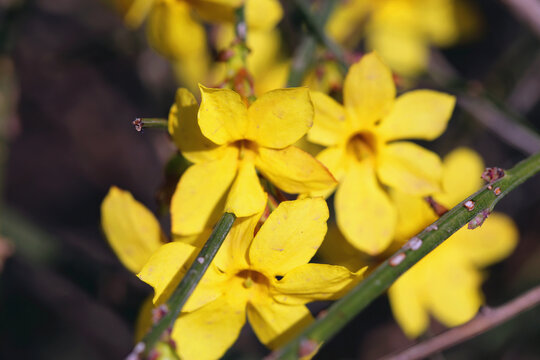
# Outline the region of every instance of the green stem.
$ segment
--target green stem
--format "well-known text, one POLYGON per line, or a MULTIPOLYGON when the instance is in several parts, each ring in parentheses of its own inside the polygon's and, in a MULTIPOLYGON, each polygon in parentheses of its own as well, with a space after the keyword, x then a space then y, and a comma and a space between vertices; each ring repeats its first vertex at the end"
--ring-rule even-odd
POLYGON ((345 54, 339 45, 327 36, 324 30, 324 26, 311 12, 308 4, 303 0, 294 0, 296 6, 300 12, 309 31, 314 35, 318 42, 325 46, 327 50, 331 52, 335 58, 343 74, 347 73, 349 66, 349 64, 345 57, 345 54))
POLYGON ((415 237, 415 244, 421 246, 415 250, 405 247, 399 250, 391 257, 380 265, 365 279, 344 297, 332 305, 325 316, 316 321, 295 339, 282 348, 273 353, 269 358, 274 359, 298 359, 301 344, 309 343, 318 345, 328 341, 354 317, 391 286, 396 279, 463 226, 482 212, 491 211, 495 205, 499 201, 511 191, 533 175, 540 171, 540 152, 524 160, 507 172, 505 176, 491 185, 491 190, 486 186, 449 211, 415 237), (470 211, 463 205, 469 200, 474 202, 474 208, 470 211), (495 196, 496 189, 500 189, 500 194, 495 196), (396 260, 402 258, 401 262, 396 260))
MULTIPOLYGON (((287 82, 287 87, 295 87, 301 85, 308 69, 310 68, 314 61, 317 42, 315 36, 310 33, 306 35, 296 52, 292 62, 291 68, 287 82)), ((332 0, 328 0, 323 3, 322 7, 318 13, 317 23, 320 28, 324 28, 325 25, 332 12, 336 2, 332 0)))
POLYGON ((144 128, 156 128, 166 130, 168 129, 168 121, 167 119, 159 118, 136 118, 132 123, 135 127, 136 130, 140 132, 144 128))
POLYGON ((153 349, 158 341, 160 341, 164 332, 173 327, 175 321, 180 314, 183 306, 191 295, 212 261, 229 232, 236 218, 235 214, 229 213, 225 213, 216 225, 212 233, 186 274, 167 302, 168 311, 152 328, 135 348, 133 352, 136 356, 142 351, 147 354, 153 349))

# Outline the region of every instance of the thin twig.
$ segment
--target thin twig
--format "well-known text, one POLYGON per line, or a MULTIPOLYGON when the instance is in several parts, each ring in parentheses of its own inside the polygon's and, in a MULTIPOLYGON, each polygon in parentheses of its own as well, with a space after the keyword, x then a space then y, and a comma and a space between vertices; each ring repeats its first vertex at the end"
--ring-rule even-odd
POLYGON ((341 47, 326 35, 324 28, 318 20, 312 13, 307 3, 303 0, 294 0, 296 6, 300 12, 309 31, 316 37, 317 41, 323 45, 336 59, 341 71, 345 74, 348 70, 349 64, 341 47))
POLYGON ((536 0, 502 0, 517 17, 528 25, 533 32, 540 38, 540 1, 536 0))
POLYGON ((540 304, 540 286, 538 286, 504 305, 498 307, 487 311, 462 326, 451 329, 439 335, 428 340, 415 345, 403 351, 394 353, 384 357, 380 360, 410 360, 421 359, 460 343, 485 332, 511 319, 519 314, 532 308, 540 304))
POLYGON ((302 352, 302 344, 310 344, 310 349, 314 350, 326 343, 351 320, 387 289, 391 286, 393 282, 415 264, 468 222, 484 211, 491 211, 497 202, 524 181, 540 171, 540 152, 524 160, 511 169, 499 180, 485 187, 469 197, 442 216, 438 220, 412 239, 403 247, 378 267, 343 298, 332 305, 324 317, 318 319, 301 334, 282 348, 277 350, 270 355, 268 359, 297 359, 302 352))
POLYGON ((538 52, 535 58, 526 70, 525 70, 508 97, 507 102, 510 107, 524 114, 528 113, 536 104, 540 99, 540 52, 538 52))
MULTIPOLYGON (((311 33, 306 33, 300 45, 295 52, 287 82, 287 87, 295 87, 301 85, 307 71, 310 68, 314 61, 317 42, 315 36, 311 33)), ((317 21, 320 27, 323 29, 335 5, 335 0, 327 0, 320 6, 322 6, 317 15, 317 21)))
POLYGON ((492 99, 485 96, 474 94, 467 90, 468 84, 446 60, 440 53, 433 52, 429 70, 429 73, 433 80, 448 89, 451 89, 457 96, 457 102, 462 108, 508 144, 528 155, 534 154, 540 151, 540 135, 528 127, 524 125, 526 121, 516 114, 508 109, 501 103, 496 104, 492 99))

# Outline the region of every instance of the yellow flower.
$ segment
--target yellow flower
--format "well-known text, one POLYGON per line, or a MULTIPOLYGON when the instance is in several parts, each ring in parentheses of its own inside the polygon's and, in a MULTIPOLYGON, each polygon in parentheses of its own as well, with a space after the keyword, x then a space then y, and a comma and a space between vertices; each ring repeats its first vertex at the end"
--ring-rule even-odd
POLYGON ((457 0, 350 0, 342 3, 332 15, 327 26, 328 33, 341 44, 351 48, 357 45, 364 34, 368 49, 376 50, 390 67, 398 73, 409 76, 414 76, 426 68, 429 56, 429 46, 434 45, 441 47, 451 45, 457 41, 463 27, 457 19, 463 19, 456 14, 460 8, 457 0))
MULTIPOLYGON (((506 257, 512 252, 517 243, 518 233, 515 225, 511 219, 501 213, 492 213, 481 227, 471 230, 464 227, 398 279, 389 291, 390 302, 395 317, 407 336, 416 337, 422 334, 428 327, 430 313, 439 321, 449 327, 457 326, 473 318, 484 301, 481 289, 481 282, 485 278, 481 269, 506 257)), ((433 195, 435 200, 450 209, 481 186, 480 175, 484 168, 481 158, 473 151, 466 149, 457 149, 445 158, 443 184, 444 191, 433 195)), ((424 200, 396 192, 393 196, 398 205, 399 215, 398 227, 402 238, 412 235, 434 220, 434 216, 424 200), (411 227, 410 222, 416 224, 416 230, 411 227)))
MULTIPOLYGON (((270 215, 254 237, 255 230, 260 214, 240 219, 236 221, 218 254, 185 306, 181 315, 176 322, 171 335, 176 344, 179 356, 183 359, 217 359, 234 343, 247 318, 259 339, 270 348, 276 348, 293 337, 314 319, 305 304, 312 301, 334 299, 342 295, 360 279, 363 269, 353 274, 342 266, 308 263, 319 247, 325 234, 328 209, 324 200, 319 198, 283 202, 270 215)), ((185 271, 185 263, 194 250, 180 241, 163 245, 152 257, 139 274, 141 279, 155 288, 154 303, 160 303, 180 281, 185 271)))
POLYGON ((335 209, 338 226, 350 243, 359 249, 373 256, 385 250, 393 239, 396 220, 396 209, 379 183, 416 195, 425 195, 438 191, 441 174, 441 162, 436 154, 410 142, 397 140, 413 138, 431 140, 439 136, 445 129, 455 103, 454 96, 428 90, 419 90, 408 92, 395 99, 396 91, 390 70, 381 62, 376 54, 370 53, 352 66, 345 80, 343 93, 344 107, 323 93, 311 92, 315 110, 314 124, 307 136, 312 142, 327 146, 317 157, 329 169, 339 182, 335 198, 335 209))
POLYGON ((266 93, 248 107, 242 98, 235 91, 224 89, 212 89, 200 86, 202 97, 200 108, 192 94, 184 89, 179 89, 169 116, 169 130, 175 142, 186 158, 194 163, 182 176, 171 201, 172 225, 173 233, 180 235, 196 234, 213 225, 223 211, 233 212, 240 217, 249 216, 262 211, 266 204, 266 195, 262 188, 257 175, 256 168, 267 179, 284 191, 290 193, 306 193, 323 189, 335 184, 335 180, 325 167, 308 154, 291 145, 304 135, 312 125, 313 109, 308 90, 304 88, 281 89, 266 93))

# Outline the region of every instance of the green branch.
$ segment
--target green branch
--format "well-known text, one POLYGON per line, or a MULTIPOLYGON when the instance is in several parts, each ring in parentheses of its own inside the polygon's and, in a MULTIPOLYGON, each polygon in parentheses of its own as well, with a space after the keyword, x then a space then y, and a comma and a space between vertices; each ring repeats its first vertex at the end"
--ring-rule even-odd
POLYGON ((161 339, 165 331, 172 328, 175 321, 181 313, 181 309, 195 289, 197 285, 206 271, 229 232, 236 218, 235 214, 229 213, 225 213, 218 222, 209 238, 191 266, 167 302, 167 312, 152 328, 134 349, 132 355, 137 356, 142 353, 148 354, 161 339))
POLYGON ((523 182, 540 171, 540 152, 518 163, 514 168, 506 172, 505 176, 480 190, 449 211, 415 237, 405 246, 375 269, 372 273, 344 297, 332 305, 325 316, 319 319, 309 327, 300 335, 285 346, 272 354, 269 358, 274 359, 295 359, 299 357, 301 345, 310 344, 312 349, 329 340, 352 319, 393 284, 396 279, 463 226, 477 216, 491 211, 498 201, 523 182), (471 211, 464 205, 474 205, 471 211))
MULTIPOLYGON (((314 61, 317 42, 316 36, 310 33, 305 35, 304 39, 298 48, 292 61, 291 68, 287 82, 287 87, 296 87, 301 85, 308 69, 310 68, 314 61)), ((333 10, 336 2, 333 0, 328 0, 323 2, 321 8, 318 12, 318 17, 317 19, 318 27, 322 29, 325 25, 333 10)))
POLYGON ((320 44, 333 54, 343 74, 347 73, 349 65, 344 53, 340 46, 327 36, 324 30, 324 24, 311 13, 309 6, 304 0, 294 0, 295 4, 299 11, 308 29, 315 37, 320 44))

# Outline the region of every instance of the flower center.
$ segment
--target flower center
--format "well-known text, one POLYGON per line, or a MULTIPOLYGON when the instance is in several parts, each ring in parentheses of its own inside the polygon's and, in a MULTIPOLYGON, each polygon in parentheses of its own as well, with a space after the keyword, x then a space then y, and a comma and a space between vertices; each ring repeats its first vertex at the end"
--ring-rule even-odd
POLYGON ((251 270, 243 270, 235 275, 243 280, 242 285, 247 289, 254 288, 267 289, 270 284, 266 276, 261 273, 257 271, 251 270))
POLYGON ((370 132, 366 131, 362 131, 352 135, 349 139, 347 143, 347 151, 354 156, 360 161, 375 155, 377 146, 376 142, 376 138, 374 134, 370 132))
POLYGON ((249 157, 256 152, 257 148, 257 144, 254 142, 249 140, 243 139, 244 140, 239 140, 235 141, 232 145, 237 147, 239 150, 239 154, 238 156, 239 160, 243 160, 245 157, 249 157))

